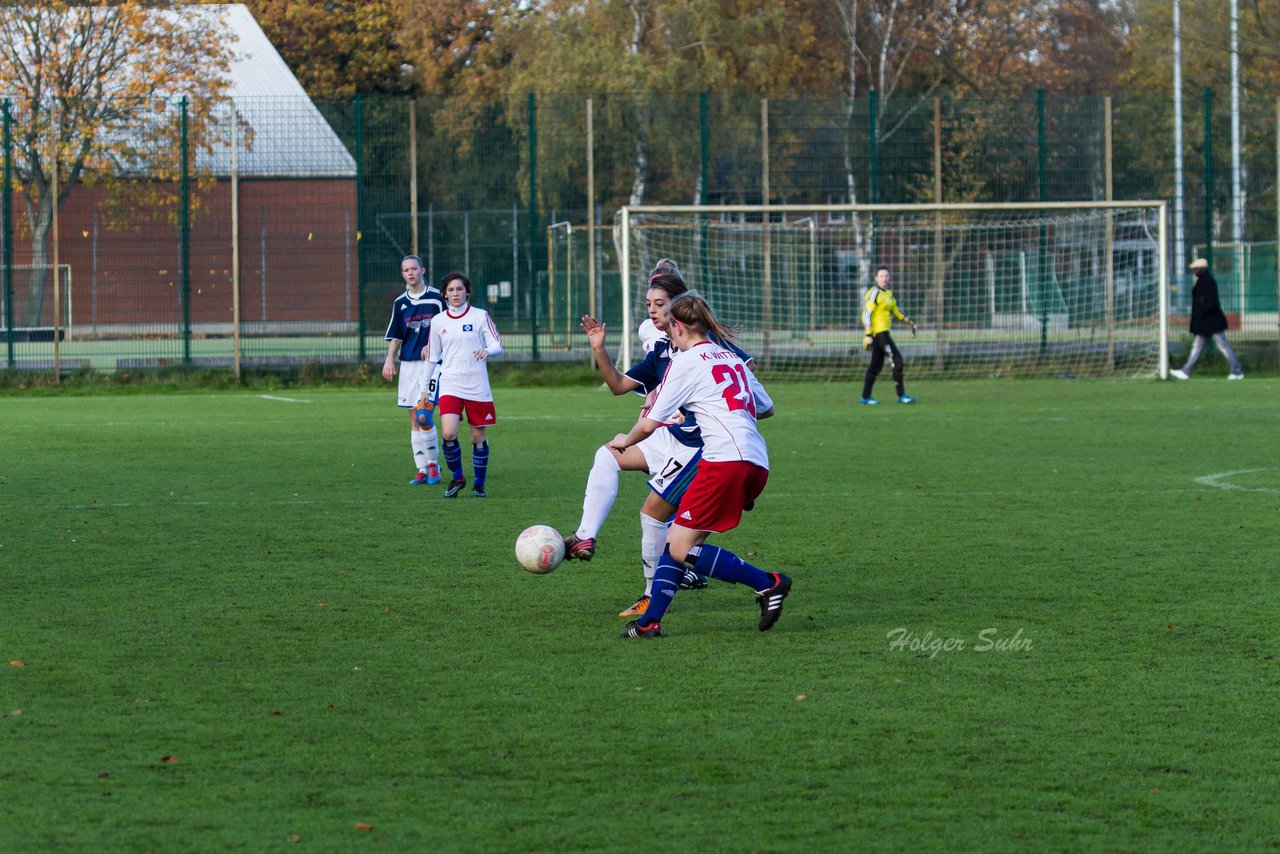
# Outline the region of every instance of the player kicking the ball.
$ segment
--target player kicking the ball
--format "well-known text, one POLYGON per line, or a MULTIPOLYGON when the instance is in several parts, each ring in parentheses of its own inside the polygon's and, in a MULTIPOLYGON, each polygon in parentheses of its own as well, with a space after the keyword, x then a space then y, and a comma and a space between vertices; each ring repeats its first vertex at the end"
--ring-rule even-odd
MULTIPOLYGON (((576 531, 566 539, 566 559, 590 561, 595 553, 596 537, 617 497, 620 471, 643 471, 651 475, 649 485, 651 490, 641 510, 641 557, 646 589, 634 603, 619 613, 619 617, 636 617, 644 613, 651 600, 654 575, 666 541, 667 526, 696 471, 703 447, 695 415, 682 409, 672 422, 622 453, 603 445, 597 450, 585 491, 582 516, 576 531)), ((647 357, 625 373, 619 373, 605 347, 605 327, 589 315, 582 319, 598 369, 613 394, 648 393, 650 399, 660 383, 675 350, 666 334, 669 318, 667 309, 672 299, 688 291, 675 262, 663 258, 650 273, 646 301, 649 318, 640 330, 647 357)), ((680 583, 683 588, 706 587, 706 577, 689 570, 680 583)), ((751 358, 729 343, 725 344, 749 364, 751 358)), ((759 417, 766 417, 772 412, 761 412, 759 417)))
POLYGON ((768 631, 777 622, 793 582, 786 574, 765 572, 725 549, 705 543, 711 533, 732 530, 763 491, 768 478, 768 456, 765 442, 757 428, 757 412, 773 407, 768 395, 740 356, 711 340, 732 342, 732 331, 720 324, 704 299, 690 291, 671 301, 669 335, 680 353, 673 358, 649 412, 639 419, 628 435, 619 435, 607 445, 620 453, 651 435, 682 408, 698 414, 704 450, 695 475, 678 506, 654 580, 652 598, 644 614, 627 625, 623 638, 659 638, 661 620, 674 598, 686 567, 720 580, 747 585, 756 592, 760 608, 759 631, 768 631))

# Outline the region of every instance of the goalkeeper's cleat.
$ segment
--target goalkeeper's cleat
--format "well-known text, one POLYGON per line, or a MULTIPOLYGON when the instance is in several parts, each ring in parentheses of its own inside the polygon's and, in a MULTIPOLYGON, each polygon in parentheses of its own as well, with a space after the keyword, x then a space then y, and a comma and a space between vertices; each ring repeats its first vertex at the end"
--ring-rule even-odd
POLYGON ((427 469, 427 478, 426 482, 429 486, 440 482, 441 478, 439 467, 435 462, 429 462, 427 469))
POLYGON ((873 398, 867 397, 862 397, 859 402, 862 405, 866 405, 870 406, 879 405, 879 401, 873 398))
POLYGON ((472 494, 474 497, 483 498, 488 497, 483 484, 475 484, 473 487, 472 494))
POLYGON ((618 617, 638 617, 642 616, 649 605, 651 600, 649 595, 645 595, 637 599, 635 603, 619 613, 618 617))
POLYGON ((412 480, 407 483, 410 485, 426 485, 435 482, 430 480, 428 471, 419 471, 412 480))
POLYGON ((1241 372, 1233 372, 1228 375, 1227 380, 1240 380, 1244 379, 1244 374, 1241 372))
POLYGON ((708 577, 700 574, 693 570, 686 568, 679 583, 679 589, 683 590, 690 589, 702 589, 708 587, 708 577))
POLYGON ((1178 380, 1188 380, 1189 376, 1183 369, 1174 369, 1170 371, 1170 376, 1178 380))
POLYGON ((775 583, 768 589, 757 592, 761 613, 759 624, 759 630, 763 632, 772 628, 780 616, 785 598, 788 596, 793 582, 787 575, 779 573, 772 573, 775 583))
POLYGON ((901 404, 912 404, 916 402, 915 398, 905 394, 899 396, 898 401, 901 404))
POLYGON ((461 478, 451 480, 443 494, 443 498, 456 498, 466 484, 466 480, 461 478))
POLYGON ((590 561, 594 555, 597 541, 593 538, 581 538, 576 533, 565 539, 565 560, 575 560, 590 561))
POLYGON ((656 638, 661 637, 660 624, 656 622, 646 626, 641 626, 639 619, 628 622, 626 629, 619 635, 623 638, 656 638))

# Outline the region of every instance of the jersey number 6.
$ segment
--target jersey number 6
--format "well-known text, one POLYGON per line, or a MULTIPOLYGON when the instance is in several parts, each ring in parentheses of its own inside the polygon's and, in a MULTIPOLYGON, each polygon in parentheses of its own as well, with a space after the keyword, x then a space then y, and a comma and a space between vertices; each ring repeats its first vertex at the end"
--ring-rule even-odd
POLYGON ((743 364, 736 365, 717 365, 712 368, 712 377, 718 383, 728 383, 722 391, 722 395, 730 411, 747 410, 753 418, 757 417, 756 407, 746 374, 746 369, 743 364))

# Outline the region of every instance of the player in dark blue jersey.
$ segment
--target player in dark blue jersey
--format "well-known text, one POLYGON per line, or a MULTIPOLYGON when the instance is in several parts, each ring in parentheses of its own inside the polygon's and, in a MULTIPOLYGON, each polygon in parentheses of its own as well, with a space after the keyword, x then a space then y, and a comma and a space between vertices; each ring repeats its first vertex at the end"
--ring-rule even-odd
MULTIPOLYGON (((702 440, 692 413, 682 412, 683 422, 671 425, 620 453, 603 446, 597 450, 585 491, 582 516, 576 532, 566 539, 566 559, 590 560, 594 556, 597 535, 617 496, 620 471, 644 471, 650 474, 650 493, 640 513, 642 532, 642 560, 646 582, 645 594, 618 616, 631 617, 641 614, 648 605, 653 575, 665 544, 667 525, 693 476, 701 454, 702 440)), ((582 326, 589 338, 599 371, 613 394, 634 393, 650 395, 658 388, 674 351, 666 337, 658 339, 644 359, 624 373, 617 370, 605 347, 605 326, 588 315, 582 319, 582 326)), ((673 298, 688 290, 674 262, 662 261, 650 275, 646 301, 650 321, 665 334, 669 320, 668 305, 673 298)), ((686 578, 686 586, 705 586, 705 579, 686 578)), ((751 357, 734 348, 745 362, 751 357)))
POLYGON ((415 485, 439 483, 440 475, 437 459, 438 443, 432 415, 435 402, 421 390, 427 367, 425 352, 428 344, 432 317, 444 310, 444 300, 439 290, 427 286, 423 278, 425 267, 417 255, 406 255, 401 264, 401 272, 406 285, 406 291, 396 298, 385 336, 389 346, 381 375, 388 381, 395 379, 397 372, 396 358, 399 354, 398 406, 411 410, 411 446, 417 473, 409 483, 415 485))

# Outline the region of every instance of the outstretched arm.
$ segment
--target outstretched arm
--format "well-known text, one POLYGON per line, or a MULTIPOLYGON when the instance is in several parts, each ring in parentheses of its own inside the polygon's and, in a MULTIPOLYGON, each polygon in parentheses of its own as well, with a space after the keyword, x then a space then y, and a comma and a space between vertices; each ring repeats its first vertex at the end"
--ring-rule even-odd
POLYGON ((605 347, 606 327, 595 318, 585 314, 581 320, 581 327, 587 335, 596 365, 605 383, 616 396, 640 389, 640 384, 618 370, 605 347))
POLYGON ((619 434, 611 441, 607 443, 607 447, 621 452, 650 436, 661 426, 661 422, 642 416, 628 434, 619 434))

